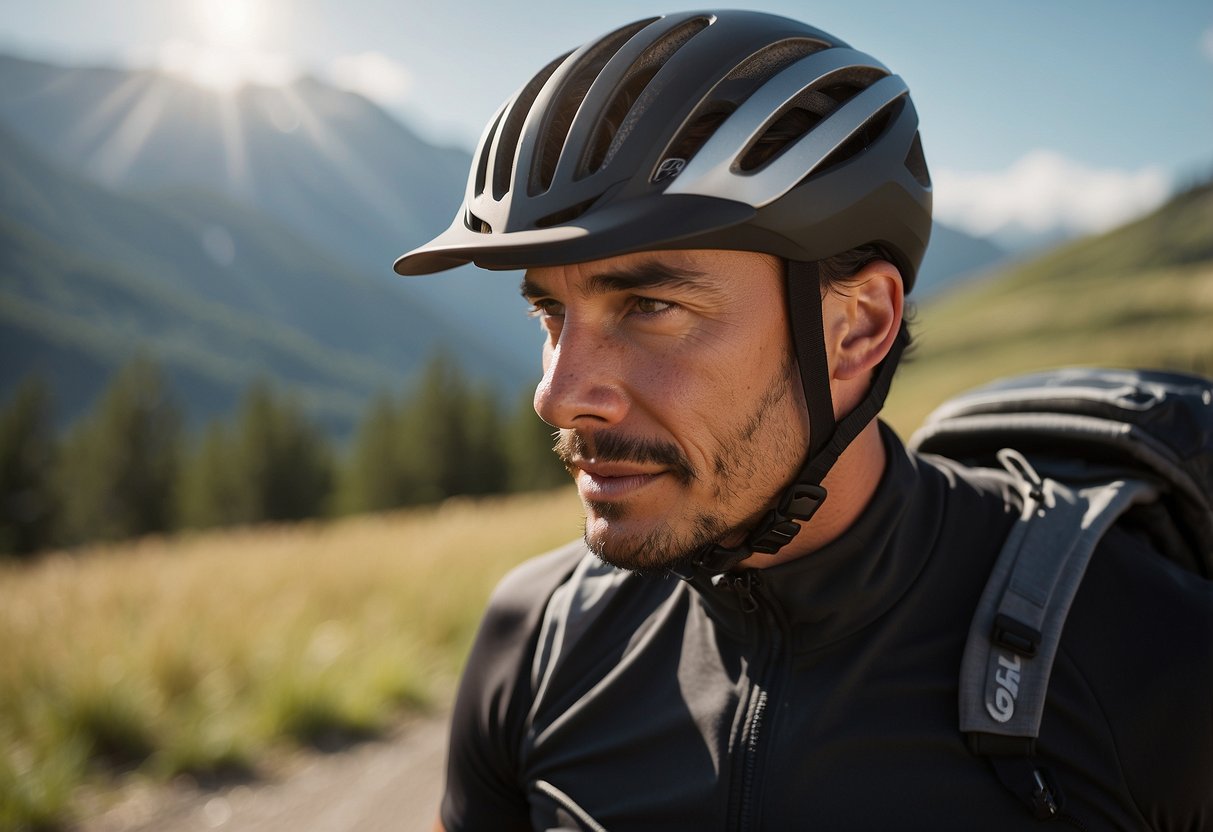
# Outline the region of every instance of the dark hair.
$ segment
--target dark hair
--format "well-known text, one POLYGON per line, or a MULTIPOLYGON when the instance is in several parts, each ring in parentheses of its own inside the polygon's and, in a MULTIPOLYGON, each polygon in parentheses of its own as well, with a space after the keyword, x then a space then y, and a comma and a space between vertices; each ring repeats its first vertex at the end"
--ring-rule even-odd
POLYGON ((859 246, 822 260, 818 261, 819 276, 824 291, 834 291, 843 288, 850 278, 874 261, 883 260, 896 264, 895 258, 882 246, 875 242, 859 246))
MULTIPOLYGON (((870 243, 853 248, 849 250, 817 262, 822 293, 831 292, 845 294, 851 278, 869 264, 878 260, 884 260, 896 265, 896 261, 882 244, 870 243)), ((900 361, 904 362, 909 359, 913 338, 910 329, 914 317, 915 309, 913 304, 907 300, 903 313, 903 333, 906 349, 900 361)))

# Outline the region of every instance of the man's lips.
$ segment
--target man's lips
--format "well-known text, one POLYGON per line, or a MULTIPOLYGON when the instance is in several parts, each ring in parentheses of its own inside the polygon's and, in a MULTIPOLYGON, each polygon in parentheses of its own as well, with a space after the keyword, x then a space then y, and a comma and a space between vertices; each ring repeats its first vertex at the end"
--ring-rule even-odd
POLYGON ((618 499, 628 496, 662 476, 666 471, 662 469, 648 469, 634 464, 577 460, 571 464, 577 471, 575 476, 577 484, 583 498, 591 500, 605 500, 618 499))

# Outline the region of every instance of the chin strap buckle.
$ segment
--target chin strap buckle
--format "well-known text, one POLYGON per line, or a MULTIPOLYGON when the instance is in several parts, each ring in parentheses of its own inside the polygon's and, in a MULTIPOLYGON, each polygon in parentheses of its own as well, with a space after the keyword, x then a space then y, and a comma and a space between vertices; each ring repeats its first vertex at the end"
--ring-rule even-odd
POLYGON ((827 496, 826 489, 820 485, 795 483, 788 488, 777 510, 772 510, 748 539, 746 545, 751 551, 766 554, 775 554, 798 534, 801 525, 794 521, 806 522, 812 518, 827 496))
POLYGON ((818 484, 811 484, 795 483, 788 490, 781 502, 780 511, 789 517, 804 522, 809 521, 824 502, 827 496, 826 488, 818 484))
POLYGON ((730 569, 753 553, 775 554, 798 534, 801 525, 794 521, 806 522, 812 518, 827 496, 826 489, 820 485, 795 483, 786 490, 778 508, 770 511, 756 527, 744 544, 736 548, 726 548, 718 545, 706 547, 694 560, 695 565, 711 572, 722 572, 730 569))

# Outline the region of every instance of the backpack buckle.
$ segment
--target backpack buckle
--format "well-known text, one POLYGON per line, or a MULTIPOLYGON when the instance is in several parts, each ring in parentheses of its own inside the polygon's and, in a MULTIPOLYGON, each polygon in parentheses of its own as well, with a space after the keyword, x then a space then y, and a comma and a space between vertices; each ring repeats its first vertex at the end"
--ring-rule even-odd
POLYGON ((992 636, 992 640, 997 644, 1027 658, 1031 658, 1035 656, 1042 638, 1041 632, 1006 614, 1000 613, 995 618, 992 636))

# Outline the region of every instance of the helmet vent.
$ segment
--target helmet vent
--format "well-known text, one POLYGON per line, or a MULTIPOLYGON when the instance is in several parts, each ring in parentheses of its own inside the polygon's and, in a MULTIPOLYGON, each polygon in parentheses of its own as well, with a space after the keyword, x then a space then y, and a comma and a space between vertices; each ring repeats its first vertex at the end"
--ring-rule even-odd
POLYGON ((737 108, 734 103, 726 101, 714 101, 709 104, 701 105, 671 144, 670 148, 661 158, 674 157, 689 161, 721 124, 737 108))
POLYGON ((901 109, 904 99, 899 99, 875 114, 845 142, 825 157, 812 174, 816 175, 855 157, 880 138, 886 128, 892 121, 893 115, 901 109))
POLYGON ((916 131, 909 151, 904 162, 907 169, 923 187, 931 187, 931 182, 921 143, 920 134, 916 131))
POLYGON ((519 139, 523 125, 541 89, 560 64, 568 57, 567 53, 547 65, 518 93, 509 107, 497 138, 497 151, 492 167, 493 199, 500 200, 510 189, 512 169, 519 139))
POLYGON ((536 220, 534 224, 536 228, 548 228, 572 221, 586 212, 597 200, 598 196, 589 199, 536 220))
POLYGON ((822 115, 801 108, 794 108, 784 113, 759 136, 738 162, 739 169, 745 172, 754 171, 780 155, 822 120, 822 115))
POLYGON ((467 228, 476 233, 492 234, 492 227, 485 221, 471 212, 470 210, 465 210, 464 223, 467 228))
POLYGON ((531 182, 531 195, 543 192, 550 188, 559 159, 575 116, 592 84, 607 63, 631 37, 658 18, 649 18, 619 29, 603 38, 583 55, 555 97, 557 102, 549 109, 549 120, 542 131, 536 156, 538 168, 531 182))
POLYGON ((793 63, 830 46, 828 42, 807 38, 793 38, 779 41, 765 47, 754 53, 739 64, 722 80, 716 90, 723 90, 723 85, 742 80, 748 81, 743 98, 747 97, 759 85, 780 72, 793 63))
POLYGON ((589 145, 581 175, 590 175, 608 164, 636 122, 657 96, 659 90, 651 87, 652 80, 674 54, 697 34, 711 24, 712 18, 699 16, 673 28, 648 47, 628 70, 615 93, 604 109, 589 145))
MULTIPOLYGON (((797 95, 747 149, 738 162, 738 167, 745 172, 754 171, 777 158, 841 106, 874 82, 886 76, 883 72, 873 69, 852 68, 832 75, 824 82, 797 95)), ((816 168, 820 170, 846 160, 863 149, 877 137, 888 123, 887 110, 867 122, 841 146, 830 153, 816 168)))
POLYGON ((493 139, 500 127, 506 108, 503 107, 497 114, 482 143, 481 151, 477 163, 473 193, 478 196, 484 193, 491 147, 493 139))
POLYGON ((754 53, 740 63, 723 78, 691 115, 662 158, 673 156, 689 160, 715 132, 724 119, 741 105, 761 84, 793 63, 829 46, 826 42, 805 38, 780 40, 754 53))

